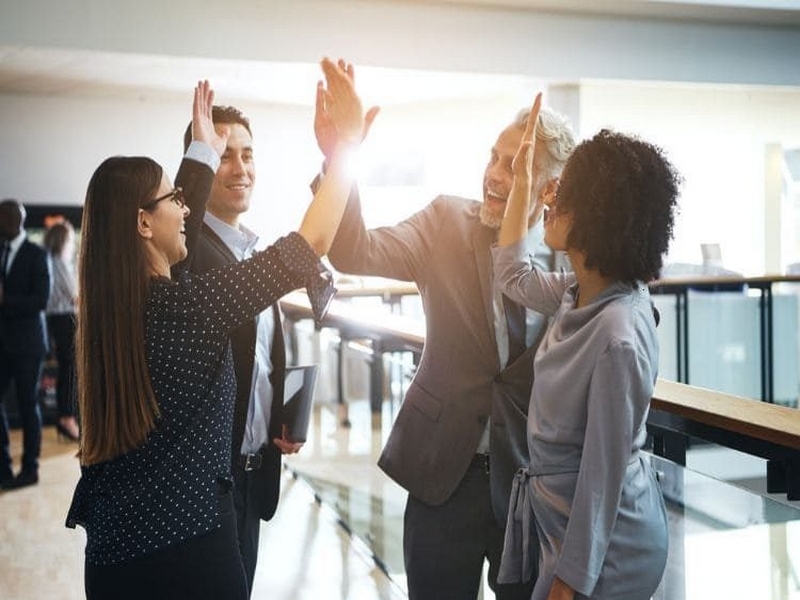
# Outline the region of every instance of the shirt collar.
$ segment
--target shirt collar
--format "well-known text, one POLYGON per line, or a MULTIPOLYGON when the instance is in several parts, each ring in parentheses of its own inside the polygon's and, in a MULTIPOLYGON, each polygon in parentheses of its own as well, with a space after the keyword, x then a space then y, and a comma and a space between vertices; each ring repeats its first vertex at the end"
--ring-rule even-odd
POLYGON ((540 219, 534 226, 528 229, 525 238, 525 245, 529 253, 534 254, 539 246, 542 242, 544 237, 544 228, 543 219, 540 219))
POLYGON ((23 228, 17 236, 9 241, 9 248, 10 252, 16 252, 23 243, 26 238, 26 232, 23 228))
POLYGON ((237 228, 232 226, 207 211, 204 216, 204 221, 219 238, 220 238, 236 257, 239 260, 246 258, 252 254, 259 239, 257 235, 242 224, 237 228))

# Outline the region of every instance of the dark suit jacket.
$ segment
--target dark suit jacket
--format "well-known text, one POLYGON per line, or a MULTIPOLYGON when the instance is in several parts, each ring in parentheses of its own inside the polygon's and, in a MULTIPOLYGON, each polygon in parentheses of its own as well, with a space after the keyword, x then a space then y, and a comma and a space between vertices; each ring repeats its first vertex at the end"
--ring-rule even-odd
MULTIPOLYGON (((232 447, 232 456, 235 461, 240 456, 249 405, 256 338, 256 321, 251 321, 234 330, 230 337, 233 354, 237 391, 234 419, 232 447)), ((249 502, 256 502, 262 519, 269 520, 276 510, 280 488, 281 451, 269 441, 262 451, 262 467, 251 476, 257 479, 249 498, 249 502)), ((271 378, 274 393, 269 434, 269 439, 281 436, 283 385, 286 364, 284 338, 279 311, 276 303, 272 309, 275 320, 275 330, 271 356, 273 367, 271 378)), ((225 243, 203 222, 194 252, 188 264, 190 270, 198 274, 233 263, 236 259, 225 243)))
POLYGON ((3 298, 0 304, 0 339, 4 353, 22 355, 44 356, 48 346, 46 325, 44 312, 49 298, 51 281, 47 255, 44 249, 25 238, 9 268, 3 287, 3 298))
POLYGON ((411 382, 379 461, 380 468, 418 499, 434 507, 447 501, 465 475, 478 448, 486 423, 490 419, 490 475, 492 502, 498 526, 505 526, 512 480, 517 468, 528 464, 527 435, 527 413, 531 388, 534 345, 501 371, 495 334, 490 249, 497 233, 479 221, 480 202, 460 198, 440 196, 422 210, 395 226, 366 230, 356 192, 350 198, 329 257, 334 267, 342 272, 378 276, 417 282, 426 316, 426 342, 415 377, 411 382))

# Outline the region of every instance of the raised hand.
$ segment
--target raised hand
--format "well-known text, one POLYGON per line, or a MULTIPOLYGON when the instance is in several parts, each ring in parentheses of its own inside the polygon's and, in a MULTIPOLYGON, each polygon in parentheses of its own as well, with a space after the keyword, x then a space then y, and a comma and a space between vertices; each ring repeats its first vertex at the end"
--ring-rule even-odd
POLYGON ((541 216, 543 209, 542 198, 535 198, 536 206, 532 214, 530 208, 532 186, 536 131, 541 103, 541 93, 537 93, 529 114, 525 129, 522 135, 518 149, 512 163, 513 182, 509 193, 503 221, 498 240, 500 246, 509 245, 524 237, 528 229, 529 224, 538 220, 541 216))
MULTIPOLYGON (((315 134, 319 148, 328 161, 338 140, 338 133, 329 113, 326 101, 326 89, 322 81, 317 82, 314 128, 315 134)), ((364 124, 361 139, 365 138, 380 108, 373 105, 364 116, 364 124)), ((354 66, 340 59, 337 63, 338 68, 348 76, 352 85, 356 84, 354 66)))
POLYGON ((530 186, 532 179, 533 162, 535 147, 535 140, 539 114, 541 105, 541 92, 536 95, 528 117, 525 129, 522 136, 519 147, 512 163, 512 171, 515 178, 526 179, 530 186))
POLYGON ((192 127, 192 140, 201 141, 212 147, 220 156, 224 153, 229 133, 229 128, 221 125, 219 134, 215 128, 212 117, 212 113, 214 97, 214 92, 208 80, 198 81, 194 91, 192 127))

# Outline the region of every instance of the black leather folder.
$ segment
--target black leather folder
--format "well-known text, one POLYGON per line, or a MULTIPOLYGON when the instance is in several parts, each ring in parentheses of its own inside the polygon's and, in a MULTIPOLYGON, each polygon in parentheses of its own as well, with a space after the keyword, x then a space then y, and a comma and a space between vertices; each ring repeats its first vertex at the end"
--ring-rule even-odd
POLYGON ((286 368, 284 387, 284 422, 287 428, 287 436, 290 441, 297 442, 306 442, 318 370, 318 364, 311 365, 291 366, 286 368))

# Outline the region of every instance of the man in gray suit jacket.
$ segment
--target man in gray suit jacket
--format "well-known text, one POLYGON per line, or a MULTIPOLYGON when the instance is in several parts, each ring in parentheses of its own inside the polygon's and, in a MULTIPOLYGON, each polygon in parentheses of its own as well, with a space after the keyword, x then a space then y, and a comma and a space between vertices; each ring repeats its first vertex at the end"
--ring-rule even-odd
MULTIPOLYGON (((328 257, 335 268, 346 273, 387 277, 417 283, 426 315, 426 341, 421 360, 379 460, 379 466, 409 492, 404 519, 404 555, 410 599, 477 598, 484 560, 489 560, 489 583, 498 598, 529 598, 533 584, 497 585, 497 579, 512 478, 518 468, 528 463, 526 427, 534 350, 545 325, 542 316, 528 312, 521 355, 512 348, 518 329, 503 310, 505 302, 493 287, 490 247, 495 243, 513 178, 511 168, 529 109, 525 109, 500 135, 492 149, 483 182, 484 202, 440 195, 425 208, 395 226, 366 230, 358 196, 354 190, 328 257)), ((535 196, 552 191, 575 141, 566 120, 549 110, 541 110, 533 188, 535 196)), ((331 147, 335 134, 327 124, 324 107, 318 99, 315 128, 322 153, 331 147)), ((545 248, 530 248, 531 258, 546 268, 554 268, 552 252, 545 248)))

